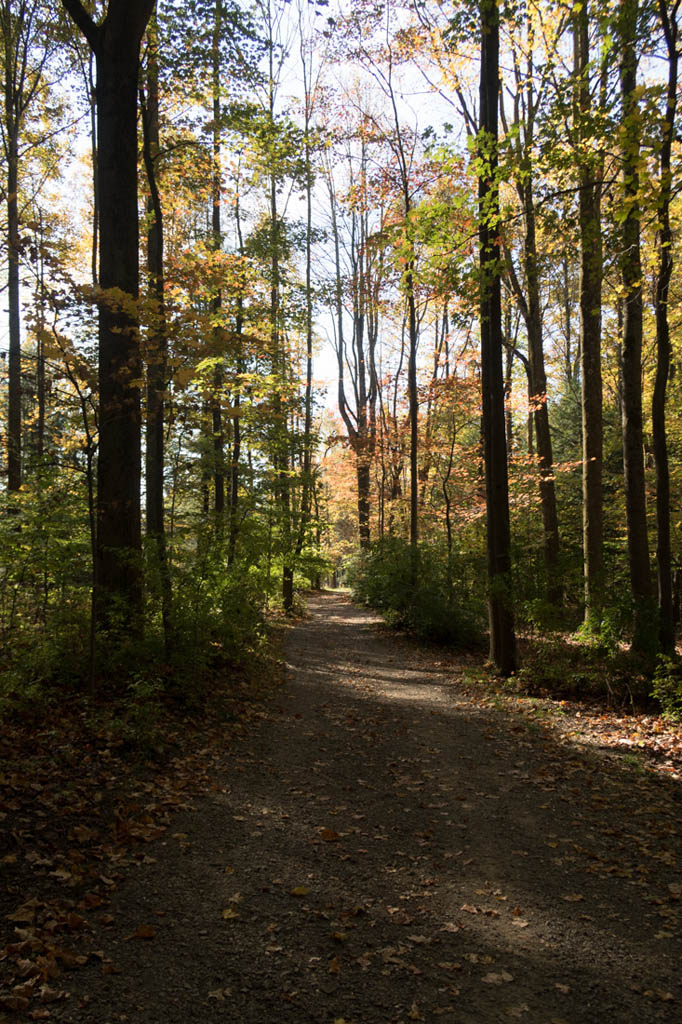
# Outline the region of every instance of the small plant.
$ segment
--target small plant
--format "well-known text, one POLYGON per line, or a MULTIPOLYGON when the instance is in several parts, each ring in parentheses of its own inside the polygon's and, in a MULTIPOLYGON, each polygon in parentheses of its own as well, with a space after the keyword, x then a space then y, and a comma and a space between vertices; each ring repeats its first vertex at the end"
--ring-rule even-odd
POLYGON ((652 694, 659 702, 661 706, 663 717, 673 722, 682 722, 682 661, 664 656, 659 656, 652 684, 652 694))

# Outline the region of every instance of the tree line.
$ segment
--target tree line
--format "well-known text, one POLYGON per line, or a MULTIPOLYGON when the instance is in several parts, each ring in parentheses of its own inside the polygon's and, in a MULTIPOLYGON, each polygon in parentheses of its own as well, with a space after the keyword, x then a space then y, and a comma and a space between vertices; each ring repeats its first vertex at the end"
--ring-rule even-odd
POLYGON ((6 472, 1 533, 0 619, 8 680, 70 672, 97 688, 112 666, 146 658, 154 665, 245 656, 260 634, 263 610, 274 602, 291 612, 297 588, 346 571, 359 593, 441 639, 464 642, 488 624, 491 660, 505 676, 517 670, 517 629, 573 627, 589 642, 627 643, 648 672, 659 654, 673 655, 680 596, 680 441, 676 283, 678 3, 588 3, 370 4, 189 2, 0 0, 4 102, 3 244, 8 312, 4 401, 6 472), (335 352, 335 407, 325 409, 313 363, 325 344, 335 352))

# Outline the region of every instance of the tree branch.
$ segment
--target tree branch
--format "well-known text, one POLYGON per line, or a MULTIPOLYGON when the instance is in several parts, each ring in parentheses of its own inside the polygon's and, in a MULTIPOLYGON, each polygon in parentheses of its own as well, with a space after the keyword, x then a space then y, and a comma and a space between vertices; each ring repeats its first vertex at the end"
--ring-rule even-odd
POLYGON ((101 28, 96 25, 79 0, 62 0, 62 5, 76 25, 85 37, 93 51, 96 51, 101 37, 101 28))

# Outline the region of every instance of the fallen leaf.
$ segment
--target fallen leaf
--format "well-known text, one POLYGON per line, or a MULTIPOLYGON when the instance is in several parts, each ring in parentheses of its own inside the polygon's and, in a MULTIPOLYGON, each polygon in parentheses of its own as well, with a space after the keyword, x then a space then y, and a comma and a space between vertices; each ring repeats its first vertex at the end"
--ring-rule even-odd
POLYGON ((419 1009, 418 1004, 414 1001, 411 1006, 410 1010, 407 1015, 409 1019, 416 1020, 425 1020, 419 1009))
POLYGON ((511 924, 516 927, 525 928, 529 926, 529 922, 527 920, 520 918, 512 918, 511 924))
POLYGON ((102 973, 105 975, 117 975, 122 973, 122 969, 117 967, 113 963, 109 962, 103 964, 102 969, 102 973))
POLYGON ((322 828, 319 834, 321 839, 325 842, 334 842, 339 841, 341 837, 340 834, 333 829, 329 828, 322 828))
POLYGON ((29 999, 25 997, 15 996, 11 996, 0 996, 0 1007, 14 1012, 22 1011, 28 1009, 29 1003, 29 999))
POLYGON ((239 912, 232 907, 228 907, 222 911, 222 918, 225 920, 233 920, 239 918, 239 912))
POLYGON ((460 907, 461 910, 471 914, 479 914, 479 908, 469 904, 465 904, 460 907))
POLYGON ((331 973, 340 973, 341 965, 339 957, 334 957, 329 961, 328 971, 331 973))
POLYGON ((290 895, 298 897, 308 896, 309 892, 308 888, 304 886, 299 886, 290 890, 290 895))
POLYGON ((47 1003, 59 1001, 66 998, 66 992, 54 989, 44 984, 39 991, 39 997, 41 1001, 47 1003))
POLYGON ((152 926, 143 924, 138 926, 135 932, 131 935, 127 937, 127 940, 133 939, 150 940, 154 938, 156 934, 155 930, 152 926))
POLYGON ((230 994, 230 989, 217 989, 215 990, 209 991, 208 996, 209 999, 214 999, 220 1001, 225 1001, 225 994, 230 994))
POLYGON ((38 905, 37 900, 32 900, 17 908, 12 914, 5 915, 7 919, 16 923, 33 923, 38 905))
POLYGON ((572 894, 568 894, 561 897, 564 901, 569 902, 578 902, 584 900, 584 896, 581 894, 574 893, 572 894))
POLYGON ((500 985, 513 981, 513 977, 508 971, 504 971, 497 973, 489 973, 481 979, 485 984, 500 985))
POLYGON ((529 1012, 529 1007, 527 1003, 523 1003, 515 1006, 511 1006, 507 1008, 506 1012, 508 1016, 515 1018, 520 1018, 524 1013, 529 1012))

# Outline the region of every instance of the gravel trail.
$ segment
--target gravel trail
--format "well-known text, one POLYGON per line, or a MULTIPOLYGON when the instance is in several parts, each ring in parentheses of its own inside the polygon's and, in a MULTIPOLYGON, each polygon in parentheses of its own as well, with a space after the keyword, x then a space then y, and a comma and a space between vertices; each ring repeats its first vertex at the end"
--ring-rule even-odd
POLYGON ((489 1024, 519 1020, 532 1024, 620 1024, 682 1021, 680 917, 682 850, 679 794, 675 786, 571 746, 550 732, 506 711, 482 707, 458 686, 458 662, 378 628, 379 619, 335 592, 310 597, 308 617, 291 630, 286 649, 287 679, 258 726, 230 749, 208 795, 173 820, 173 835, 149 845, 150 861, 135 867, 113 897, 105 919, 85 941, 108 960, 72 974, 71 998, 53 1007, 51 1019, 74 1024, 180 1024, 184 1022, 407 1024, 412 1021, 489 1024))

